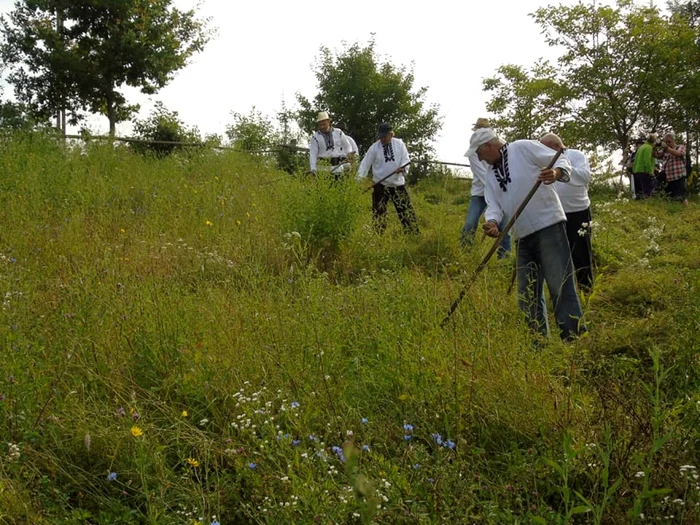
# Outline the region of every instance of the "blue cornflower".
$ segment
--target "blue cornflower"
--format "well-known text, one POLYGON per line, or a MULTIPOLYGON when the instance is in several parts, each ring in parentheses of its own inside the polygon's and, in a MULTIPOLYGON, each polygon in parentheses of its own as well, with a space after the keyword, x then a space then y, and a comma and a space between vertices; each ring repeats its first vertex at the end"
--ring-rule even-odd
POLYGON ((366 424, 368 423, 368 419, 366 418, 362 418, 361 421, 362 424, 366 424))
POLYGON ((363 445, 362 448, 363 451, 370 451, 370 449, 369 445, 363 445))
POLYGON ((313 435, 309 435, 308 439, 311 441, 316 441, 316 437, 313 435))
POLYGON ((454 442, 448 439, 448 440, 445 441, 443 446, 452 450, 454 450, 455 446, 456 446, 454 442))
POLYGON ((408 424, 404 424, 403 429, 408 432, 412 432, 414 429, 413 425, 408 424))
POLYGON ((117 478, 117 473, 115 472, 110 472, 107 476, 107 480, 110 481, 115 481, 117 478))
POLYGON ((291 408, 298 408, 300 406, 299 402, 294 401, 290 403, 291 408))
POLYGON ((296 446, 300 445, 301 442, 302 441, 297 439, 292 441, 292 445, 296 447, 296 446))
POLYGON ((216 520, 214 520, 210 522, 210 525, 220 525, 220 522, 216 520))
POLYGON ((439 445, 442 445, 442 438, 440 434, 438 433, 432 433, 431 436, 435 442, 439 445))
POLYGON ((417 470, 421 468, 421 465, 419 464, 414 464, 413 467, 414 470, 417 470))
POLYGON ((346 460, 342 448, 341 448, 337 446, 333 446, 331 449, 338 457, 341 461, 341 462, 345 462, 346 460))
POLYGON ((257 464, 253 462, 249 462, 251 463, 248 463, 248 467, 253 470, 257 468, 257 464))
POLYGON ((406 434, 408 435, 404 435, 404 440, 407 441, 411 440, 411 437, 413 436, 406 434))

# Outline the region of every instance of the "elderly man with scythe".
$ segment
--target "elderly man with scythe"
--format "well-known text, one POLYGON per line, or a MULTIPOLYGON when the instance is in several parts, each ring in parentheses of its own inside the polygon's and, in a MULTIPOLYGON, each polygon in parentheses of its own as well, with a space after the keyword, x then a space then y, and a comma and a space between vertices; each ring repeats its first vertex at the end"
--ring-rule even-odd
POLYGON ((554 314, 562 339, 567 340, 585 331, 582 319, 582 311, 577 292, 565 225, 566 217, 558 196, 551 185, 557 181, 568 182, 571 165, 565 156, 559 156, 551 167, 546 167, 552 159, 552 151, 538 141, 522 140, 506 143, 490 128, 476 130, 471 138, 467 156, 474 154, 491 166, 486 181, 485 195, 487 203, 483 232, 492 237, 500 237, 499 225, 505 215, 513 218, 512 236, 516 245, 517 276, 520 308, 525 313, 531 330, 544 336, 549 333, 544 287, 546 281, 554 306, 554 314))
POLYGON ((315 175, 319 165, 319 160, 326 164, 325 168, 330 165, 330 173, 338 180, 343 172, 351 167, 347 157, 352 151, 352 147, 345 133, 337 127, 335 128, 331 126, 330 118, 327 112, 318 112, 317 119, 318 130, 312 136, 309 143, 310 157, 310 173, 315 175))

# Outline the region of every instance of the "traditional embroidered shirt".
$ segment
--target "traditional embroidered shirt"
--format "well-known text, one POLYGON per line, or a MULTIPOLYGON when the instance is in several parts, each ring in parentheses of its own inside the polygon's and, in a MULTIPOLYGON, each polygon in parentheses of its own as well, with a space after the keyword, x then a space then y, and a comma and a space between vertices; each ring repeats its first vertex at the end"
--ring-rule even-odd
MULTIPOLYGON (((363 179, 367 174, 371 167, 373 174, 373 181, 376 183, 386 177, 394 171, 410 162, 409 154, 405 145, 401 139, 393 138, 386 145, 382 144, 378 139, 368 150, 359 166, 357 178, 359 180, 363 179)), ((393 187, 401 186, 405 185, 405 180, 404 173, 399 173, 393 175, 386 180, 382 182, 383 185, 393 187)), ((408 165, 404 170, 408 173, 408 165)))
POLYGON ((560 181, 554 182, 553 186, 558 195, 565 213, 571 213, 587 210, 590 206, 590 200, 588 194, 588 188, 591 178, 591 170, 589 162, 585 154, 579 150, 571 149, 566 149, 563 154, 569 161, 571 165, 570 177, 570 181, 565 183, 560 181))
POLYGON ((475 153, 469 157, 468 157, 472 174, 473 175, 471 189, 471 196, 484 196, 485 186, 485 182, 489 169, 489 165, 485 162, 478 159, 478 154, 475 153))
MULTIPOLYGON (((537 141, 527 140, 519 140, 505 144, 500 150, 501 158, 489 171, 486 181, 485 194, 487 207, 484 218, 500 223, 504 217, 513 217, 517 209, 532 188, 536 183, 541 170, 547 167, 554 154, 552 150, 537 141)), ((513 239, 517 240, 545 228, 567 219, 553 185, 541 184, 529 203, 516 221, 511 231, 513 239)), ((565 155, 561 155, 553 167, 560 168, 570 174, 571 166, 565 155)))
POLYGON ((678 145, 674 148, 682 153, 682 155, 678 156, 668 153, 665 154, 665 164, 664 168, 667 182, 678 180, 686 176, 686 169, 685 154, 686 150, 684 145, 678 145))
POLYGON ((327 159, 341 157, 346 157, 351 151, 351 146, 345 134, 339 129, 332 127, 328 133, 318 131, 313 134, 309 142, 310 158, 310 171, 315 172, 318 159, 327 159))
POLYGON ((349 153, 353 153, 357 155, 359 155, 359 150, 355 141, 351 136, 347 135, 346 136, 346 137, 349 143, 350 147, 349 153))

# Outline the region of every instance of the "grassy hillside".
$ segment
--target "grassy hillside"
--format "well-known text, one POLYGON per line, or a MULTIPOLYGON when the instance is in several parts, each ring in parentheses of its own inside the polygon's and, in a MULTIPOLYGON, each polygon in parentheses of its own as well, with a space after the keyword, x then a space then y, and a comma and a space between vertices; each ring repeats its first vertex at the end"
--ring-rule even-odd
POLYGON ((509 287, 512 261, 491 261, 445 330, 438 324, 491 243, 480 238, 471 252, 462 253, 457 243, 468 200, 468 182, 446 178, 427 179, 411 190, 423 234, 403 237, 392 209, 387 233, 379 238, 371 229, 370 197, 359 184, 295 179, 249 157, 212 154, 148 160, 117 148, 90 146, 81 153, 36 138, 0 144, 0 524, 454 523, 524 524, 665 522, 694 524, 700 520, 700 358, 700 210, 695 198, 689 208, 661 201, 631 202, 610 193, 594 193, 594 241, 599 279, 584 304, 589 333, 571 346, 554 339, 536 352, 509 287))

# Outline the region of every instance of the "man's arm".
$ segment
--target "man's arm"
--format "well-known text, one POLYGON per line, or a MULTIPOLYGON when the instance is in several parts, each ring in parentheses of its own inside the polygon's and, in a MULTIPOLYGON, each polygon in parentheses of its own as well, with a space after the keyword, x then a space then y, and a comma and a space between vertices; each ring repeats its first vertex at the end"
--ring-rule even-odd
POLYGON ((583 152, 576 150, 566 150, 565 154, 570 162, 571 166, 570 177, 570 184, 574 186, 585 186, 590 183, 592 176, 590 164, 586 156, 583 152))
POLYGON ((374 159, 375 148, 373 144, 368 150, 361 162, 359 168, 358 167, 357 180, 360 181, 366 177, 372 164, 374 159))
POLYGON ((315 173, 317 165, 318 151, 318 143, 314 135, 309 142, 309 150, 310 172, 315 173))

